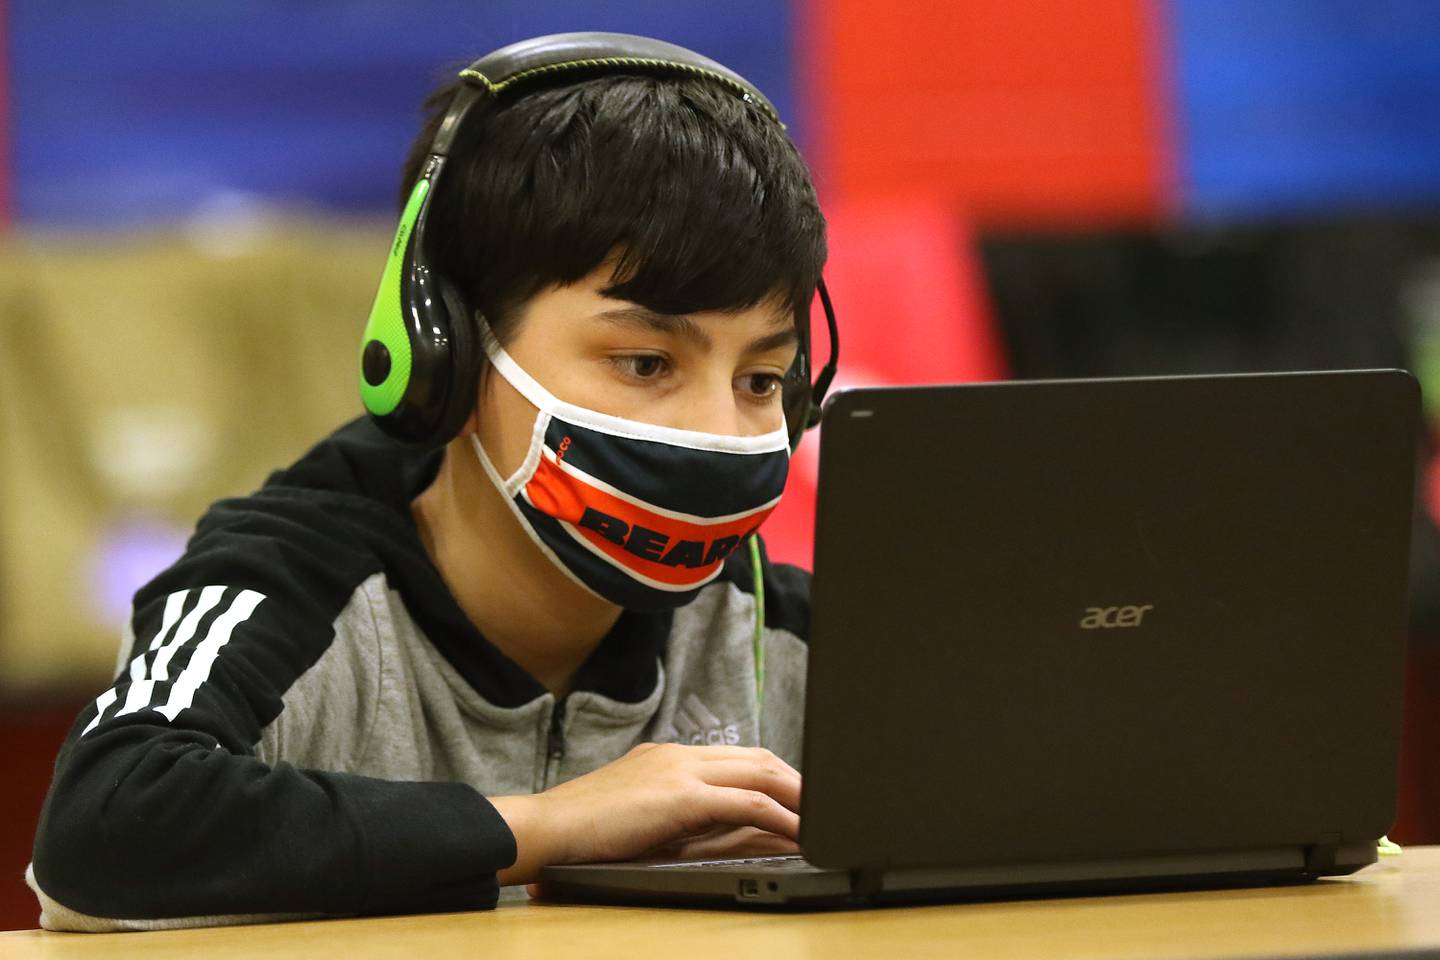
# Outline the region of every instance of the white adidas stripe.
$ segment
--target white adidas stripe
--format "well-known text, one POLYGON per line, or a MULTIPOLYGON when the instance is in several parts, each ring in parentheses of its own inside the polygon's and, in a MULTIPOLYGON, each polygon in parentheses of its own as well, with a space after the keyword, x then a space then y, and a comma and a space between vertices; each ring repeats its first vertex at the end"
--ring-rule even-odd
MULTIPOLYGON (((138 684, 144 681, 147 675, 146 654, 160 647, 179 618, 190 590, 173 592, 167 597, 161 627, 149 645, 148 651, 143 651, 130 661, 129 672, 132 692, 138 684)), ((105 711, 118 699, 117 690, 113 687, 108 689, 96 699, 97 714, 81 733, 82 737, 90 732, 102 719, 105 711)), ((148 688, 145 701, 148 702, 148 688)))
POLYGON ((168 665, 179 647, 188 642, 195 634, 200 622, 206 614, 220 603, 226 587, 213 585, 203 588, 197 604, 180 624, 172 640, 160 648, 150 670, 150 677, 154 680, 168 680, 168 665))
POLYGON ((248 618, 265 596, 253 590, 243 590, 235 599, 229 608, 214 621, 208 633, 195 650, 189 662, 174 683, 169 700, 165 706, 155 708, 172 722, 179 713, 191 705, 195 691, 208 677, 219 650, 229 642, 234 628, 248 618))
MULTIPOLYGON (((179 648, 193 639, 203 618, 221 602, 226 586, 212 585, 202 589, 196 605, 182 620, 180 615, 191 590, 176 591, 167 597, 160 629, 144 652, 132 659, 129 670, 130 685, 124 705, 114 716, 124 716, 149 707, 156 682, 169 679, 169 665, 179 648), (147 670, 147 655, 155 653, 154 661, 147 670)), ((154 708, 172 721, 180 711, 191 704, 195 691, 208 676, 218 650, 228 642, 235 627, 249 617, 265 595, 252 590, 243 590, 235 598, 228 609, 215 619, 192 655, 190 663, 177 677, 166 706, 154 708)), ((107 709, 118 699, 117 689, 113 686, 96 698, 97 713, 80 735, 87 734, 98 725, 107 709)))
POLYGON ((100 721, 105 711, 118 697, 116 690, 112 687, 103 692, 96 700, 97 714, 82 732, 81 737, 89 733, 100 721))
MULTIPOLYGON (((226 587, 222 586, 206 586, 201 592, 198 602, 179 624, 172 639, 158 648, 147 677, 144 672, 143 657, 140 677, 136 678, 132 667, 132 683, 124 705, 114 716, 118 717, 134 713, 149 706, 155 683, 168 679, 167 665, 179 647, 192 639, 202 618, 219 603, 226 587)), ((167 601, 166 617, 169 617, 172 596, 167 601)), ((151 649, 156 650, 157 645, 152 642, 151 649)), ((167 628, 162 627, 162 636, 167 628)), ((162 640, 158 634, 156 640, 162 640)))
POLYGON ((156 635, 149 646, 149 650, 155 650, 162 646, 173 627, 180 617, 185 601, 190 593, 188 589, 170 594, 167 598, 163 616, 161 629, 156 635))

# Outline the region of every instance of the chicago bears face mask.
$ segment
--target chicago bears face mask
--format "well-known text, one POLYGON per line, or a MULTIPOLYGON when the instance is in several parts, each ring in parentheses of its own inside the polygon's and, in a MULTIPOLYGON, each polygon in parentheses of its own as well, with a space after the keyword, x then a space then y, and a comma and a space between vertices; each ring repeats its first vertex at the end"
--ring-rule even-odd
POLYGON ((786 480, 790 447, 784 424, 762 436, 738 437, 663 427, 604 414, 558 400, 513 361, 481 318, 478 329, 492 368, 538 410, 526 458, 511 476, 502 478, 474 433, 470 439, 482 467, 543 553, 577 582, 608 601, 629 609, 656 610, 682 606, 719 573, 724 560, 777 506, 786 480))

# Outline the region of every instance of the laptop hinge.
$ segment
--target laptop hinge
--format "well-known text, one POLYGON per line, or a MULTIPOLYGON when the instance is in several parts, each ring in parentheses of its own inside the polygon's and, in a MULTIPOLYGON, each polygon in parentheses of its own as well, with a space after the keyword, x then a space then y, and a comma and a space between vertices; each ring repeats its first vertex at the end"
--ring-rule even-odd
POLYGON ((856 897, 869 898, 877 896, 882 892, 884 871, 881 867, 863 867, 850 871, 851 879, 851 894, 856 897))
POLYGON ((1305 846, 1305 873, 1319 876, 1334 870, 1341 839, 1340 833, 1328 833, 1323 835, 1313 844, 1305 846))

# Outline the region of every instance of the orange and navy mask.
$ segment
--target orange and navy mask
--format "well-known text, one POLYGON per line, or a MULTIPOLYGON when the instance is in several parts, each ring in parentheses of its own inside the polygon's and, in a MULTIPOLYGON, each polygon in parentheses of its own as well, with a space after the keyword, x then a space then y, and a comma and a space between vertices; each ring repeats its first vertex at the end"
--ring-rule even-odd
POLYGON ((779 503, 788 470, 789 444, 784 424, 762 436, 740 437, 663 427, 607 415, 558 400, 514 362, 481 319, 480 334, 493 368, 538 410, 528 454, 513 475, 502 479, 475 434, 470 438, 481 464, 541 551, 580 584, 602 598, 628 609, 653 610, 682 606, 719 573, 726 557, 742 545, 779 503))

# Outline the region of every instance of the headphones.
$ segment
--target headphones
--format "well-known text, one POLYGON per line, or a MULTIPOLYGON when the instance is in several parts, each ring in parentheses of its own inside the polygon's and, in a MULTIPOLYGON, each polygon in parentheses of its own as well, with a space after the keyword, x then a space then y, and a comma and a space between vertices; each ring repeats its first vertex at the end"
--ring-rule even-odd
MULTIPOLYGON (((447 164, 477 145, 482 104, 557 80, 616 74, 705 77, 723 86, 783 127, 774 106, 753 86, 725 66, 677 45, 627 34, 586 32, 549 35, 515 43, 486 55, 460 72, 462 84, 441 122, 401 217, 364 333, 360 354, 360 393, 369 416, 387 435, 407 443, 434 447, 452 440, 474 407, 482 355, 472 307, 456 284, 436 270, 426 227, 431 202, 447 164)), ((798 348, 795 361, 783 380, 782 401, 792 452, 806 430, 820 422, 822 400, 833 378, 838 358, 838 332, 832 304, 822 278, 816 288, 827 318, 831 356, 812 384, 810 380, 810 329, 808 311, 797 311, 798 348)))

